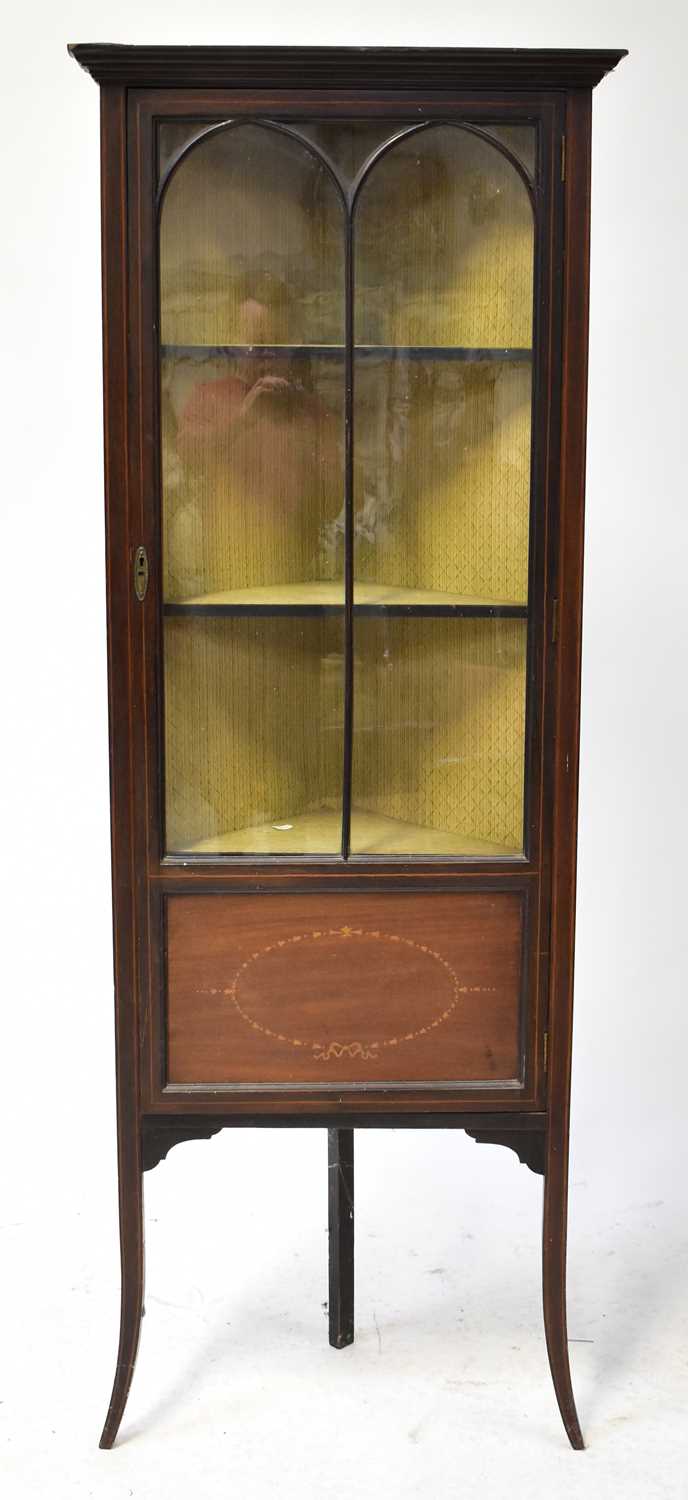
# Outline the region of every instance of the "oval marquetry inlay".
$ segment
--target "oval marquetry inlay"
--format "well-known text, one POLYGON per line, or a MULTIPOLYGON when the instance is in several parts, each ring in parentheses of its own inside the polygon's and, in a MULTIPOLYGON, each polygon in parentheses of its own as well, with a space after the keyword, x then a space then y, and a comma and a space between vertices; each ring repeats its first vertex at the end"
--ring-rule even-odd
POLYGON ((396 934, 345 926, 299 933, 272 943, 250 955, 240 966, 231 984, 219 992, 231 1000, 245 1024, 278 1042, 309 1051, 316 1059, 325 1062, 344 1058, 377 1059, 381 1050, 416 1041, 448 1021, 462 994, 477 988, 460 984, 457 974, 443 955, 428 946, 396 934))

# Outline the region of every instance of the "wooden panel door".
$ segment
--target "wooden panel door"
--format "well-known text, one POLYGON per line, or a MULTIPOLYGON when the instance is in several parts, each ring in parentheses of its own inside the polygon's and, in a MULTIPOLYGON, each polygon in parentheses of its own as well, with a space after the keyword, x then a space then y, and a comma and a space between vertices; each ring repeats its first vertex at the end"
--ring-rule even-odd
POLYGON ((167 1085, 273 1088, 368 1089, 379 1085, 459 1087, 518 1088, 522 1079, 524 897, 519 893, 486 892, 403 896, 378 892, 367 895, 178 895, 167 899, 167 1085))

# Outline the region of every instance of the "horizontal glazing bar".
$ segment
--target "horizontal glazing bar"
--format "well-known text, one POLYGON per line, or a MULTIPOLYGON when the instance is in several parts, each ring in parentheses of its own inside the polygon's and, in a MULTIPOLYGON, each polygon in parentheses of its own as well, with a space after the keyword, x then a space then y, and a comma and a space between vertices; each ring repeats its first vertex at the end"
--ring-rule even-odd
MULTIPOLYGON (((533 351, 529 348, 506 348, 494 347, 476 348, 449 346, 356 345, 353 350, 356 358, 375 359, 425 360, 438 359, 471 362, 505 361, 522 362, 530 361, 533 351)), ((286 344, 266 345, 188 345, 166 344, 161 347, 162 356, 169 358, 188 358, 202 360, 219 357, 238 358, 308 358, 312 357, 345 359, 345 345, 290 345, 286 344)))
MULTIPOLYGON (((179 601, 164 604, 164 615, 180 617, 273 617, 277 616, 310 617, 342 615, 345 607, 343 602, 339 604, 187 604, 179 601)), ((360 616, 498 618, 527 618, 527 606, 519 604, 417 604, 354 604, 354 614, 360 616)))

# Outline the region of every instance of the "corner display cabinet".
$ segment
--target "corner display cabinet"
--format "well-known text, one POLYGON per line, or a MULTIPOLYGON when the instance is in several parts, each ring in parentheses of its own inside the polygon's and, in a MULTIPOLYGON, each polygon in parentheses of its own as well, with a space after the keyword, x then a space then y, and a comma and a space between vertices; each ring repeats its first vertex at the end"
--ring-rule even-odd
POLYGON ((122 1298, 120 1350, 102 1447, 114 1443, 131 1383, 143 1306, 143 1176, 178 1142, 210 1137, 225 1126, 317 1126, 329 1133, 330 1341, 339 1348, 353 1339, 353 1136, 357 1127, 462 1128, 477 1141, 504 1144, 544 1180, 543 1283, 547 1347, 559 1408, 572 1446, 583 1447, 566 1352, 565 1261, 574 920, 586 382, 591 92, 622 51, 194 48, 78 45, 70 51, 101 85, 108 618, 122 1298))

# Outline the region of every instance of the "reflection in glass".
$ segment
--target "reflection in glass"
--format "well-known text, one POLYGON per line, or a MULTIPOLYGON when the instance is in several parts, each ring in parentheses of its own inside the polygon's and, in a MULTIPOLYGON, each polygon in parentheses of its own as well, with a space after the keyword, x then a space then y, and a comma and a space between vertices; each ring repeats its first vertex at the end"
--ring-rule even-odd
POLYGON ((265 359, 249 354, 232 357, 211 350, 169 351, 161 360, 164 509, 164 554, 166 599, 194 601, 274 585, 283 588, 291 580, 296 587, 341 580, 343 567, 343 400, 342 361, 265 359))
POLYGON ((343 215, 332 180, 308 150, 279 134, 253 125, 213 134, 194 148, 173 174, 163 202, 160 239, 162 355, 161 364, 164 555, 167 597, 175 600, 269 585, 334 580, 342 575, 343 431, 343 359, 316 360, 300 347, 324 341, 343 343, 343 215))

